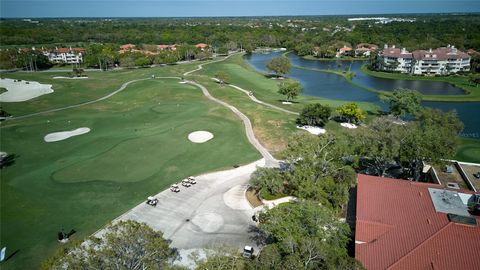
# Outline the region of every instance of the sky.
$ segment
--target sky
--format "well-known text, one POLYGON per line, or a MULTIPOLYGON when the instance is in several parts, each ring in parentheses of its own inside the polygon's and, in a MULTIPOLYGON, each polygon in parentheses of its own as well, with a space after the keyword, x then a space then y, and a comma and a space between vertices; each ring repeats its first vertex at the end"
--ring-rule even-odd
POLYGON ((343 15, 376 14, 423 13, 451 13, 480 12, 480 0, 451 1, 443 0, 393 0, 389 1, 379 0, 362 1, 358 0, 341 0, 337 1, 325 0, 301 0, 297 1, 279 0, 275 1, 269 0, 164 0, 105 0, 99 1, 83 0, 0 0, 0 18, 31 18, 54 17, 199 17, 222 16, 270 16, 293 15, 343 15))

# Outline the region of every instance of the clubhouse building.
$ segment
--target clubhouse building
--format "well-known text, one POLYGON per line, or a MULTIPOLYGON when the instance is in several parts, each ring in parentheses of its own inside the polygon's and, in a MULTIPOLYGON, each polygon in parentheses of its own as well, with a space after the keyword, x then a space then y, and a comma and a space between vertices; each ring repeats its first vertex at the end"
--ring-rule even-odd
POLYGON ((379 54, 377 60, 377 67, 379 70, 414 74, 419 75, 445 75, 470 70, 470 62, 471 58, 467 53, 460 51, 453 46, 442 47, 436 49, 408 51, 404 48, 396 48, 395 45, 389 46, 385 45, 383 49, 379 54))

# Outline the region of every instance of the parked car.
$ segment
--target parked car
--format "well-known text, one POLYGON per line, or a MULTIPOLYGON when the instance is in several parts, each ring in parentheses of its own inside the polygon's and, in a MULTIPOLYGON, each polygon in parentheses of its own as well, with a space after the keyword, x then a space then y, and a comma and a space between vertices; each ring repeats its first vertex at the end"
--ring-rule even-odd
POLYGON ((253 255, 254 250, 253 247, 249 246, 245 246, 243 252, 242 256, 246 258, 251 258, 253 255))
POLYGON ((188 182, 184 181, 182 181, 182 186, 189 187, 192 185, 188 182))
POLYGON ((473 174, 473 175, 475 178, 480 179, 480 171, 478 172, 473 174))

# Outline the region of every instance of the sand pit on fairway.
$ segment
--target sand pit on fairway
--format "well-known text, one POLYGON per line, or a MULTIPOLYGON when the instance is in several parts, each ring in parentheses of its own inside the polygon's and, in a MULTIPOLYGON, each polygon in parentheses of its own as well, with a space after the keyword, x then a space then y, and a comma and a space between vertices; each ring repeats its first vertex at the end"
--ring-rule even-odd
POLYGON ((17 102, 26 101, 37 97, 43 95, 53 93, 52 85, 48 84, 43 84, 33 81, 16 80, 5 78, 0 80, 0 87, 6 88, 7 92, 0 94, 0 102, 17 102))
POLYGON ((204 143, 212 139, 215 136, 211 133, 206 131, 196 131, 189 134, 188 137, 189 140, 195 143, 204 143))
POLYGON ((326 130, 322 128, 318 127, 310 126, 299 126, 301 125, 297 126, 298 129, 302 129, 307 131, 312 134, 317 135, 323 134, 326 133, 326 130))
POLYGON ((81 128, 80 128, 70 131, 57 132, 48 134, 44 137, 44 140, 47 142, 54 142, 63 140, 67 139, 71 137, 81 135, 90 132, 90 128, 83 127, 81 128))

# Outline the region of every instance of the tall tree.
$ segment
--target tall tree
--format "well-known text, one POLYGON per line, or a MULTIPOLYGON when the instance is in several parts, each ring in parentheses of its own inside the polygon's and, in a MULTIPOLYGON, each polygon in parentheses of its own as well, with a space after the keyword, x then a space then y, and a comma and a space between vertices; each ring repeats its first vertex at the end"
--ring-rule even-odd
POLYGON ((278 93, 286 96, 287 100, 287 101, 291 101, 294 99, 303 92, 303 88, 301 84, 297 81, 287 81, 289 82, 284 82, 280 83, 278 93))
POLYGON ((274 265, 278 265, 277 269, 354 269, 358 266, 354 259, 349 257, 347 251, 346 246, 349 240, 349 235, 350 231, 348 225, 340 220, 333 211, 314 202, 302 202, 294 203, 282 204, 260 215, 260 230, 272 239, 274 247, 266 250, 266 252, 261 254, 258 259, 260 262, 266 260, 274 265))
POLYGON ((319 126, 324 126, 327 122, 331 114, 331 108, 327 105, 323 105, 319 103, 314 103, 316 104, 309 104, 304 107, 301 112, 298 119, 297 120, 298 123, 302 125, 319 126))
POLYGON ((283 76, 289 72, 291 68, 291 64, 289 59, 286 57, 276 57, 271 60, 266 66, 268 70, 272 71, 278 76, 283 76))
POLYGON ((130 269, 134 270, 139 269, 170 269, 175 268, 170 266, 170 261, 178 256, 176 252, 169 247, 169 242, 163 238, 163 234, 152 229, 144 223, 138 223, 134 221, 120 221, 112 225, 108 226, 104 235, 100 238, 92 236, 83 244, 79 244, 71 248, 64 249, 58 254, 46 261, 43 265, 43 269, 130 269))
POLYGON ((357 123, 365 118, 365 113, 360 109, 356 103, 347 103, 337 108, 337 112, 341 115, 340 116, 345 118, 348 120, 349 124, 350 122, 357 123))
POLYGON ((400 88, 393 91, 392 95, 386 96, 381 96, 381 101, 389 105, 390 111, 394 116, 398 117, 402 116, 406 114, 410 114, 414 115, 419 112, 421 107, 422 95, 418 91, 414 90, 400 88))

